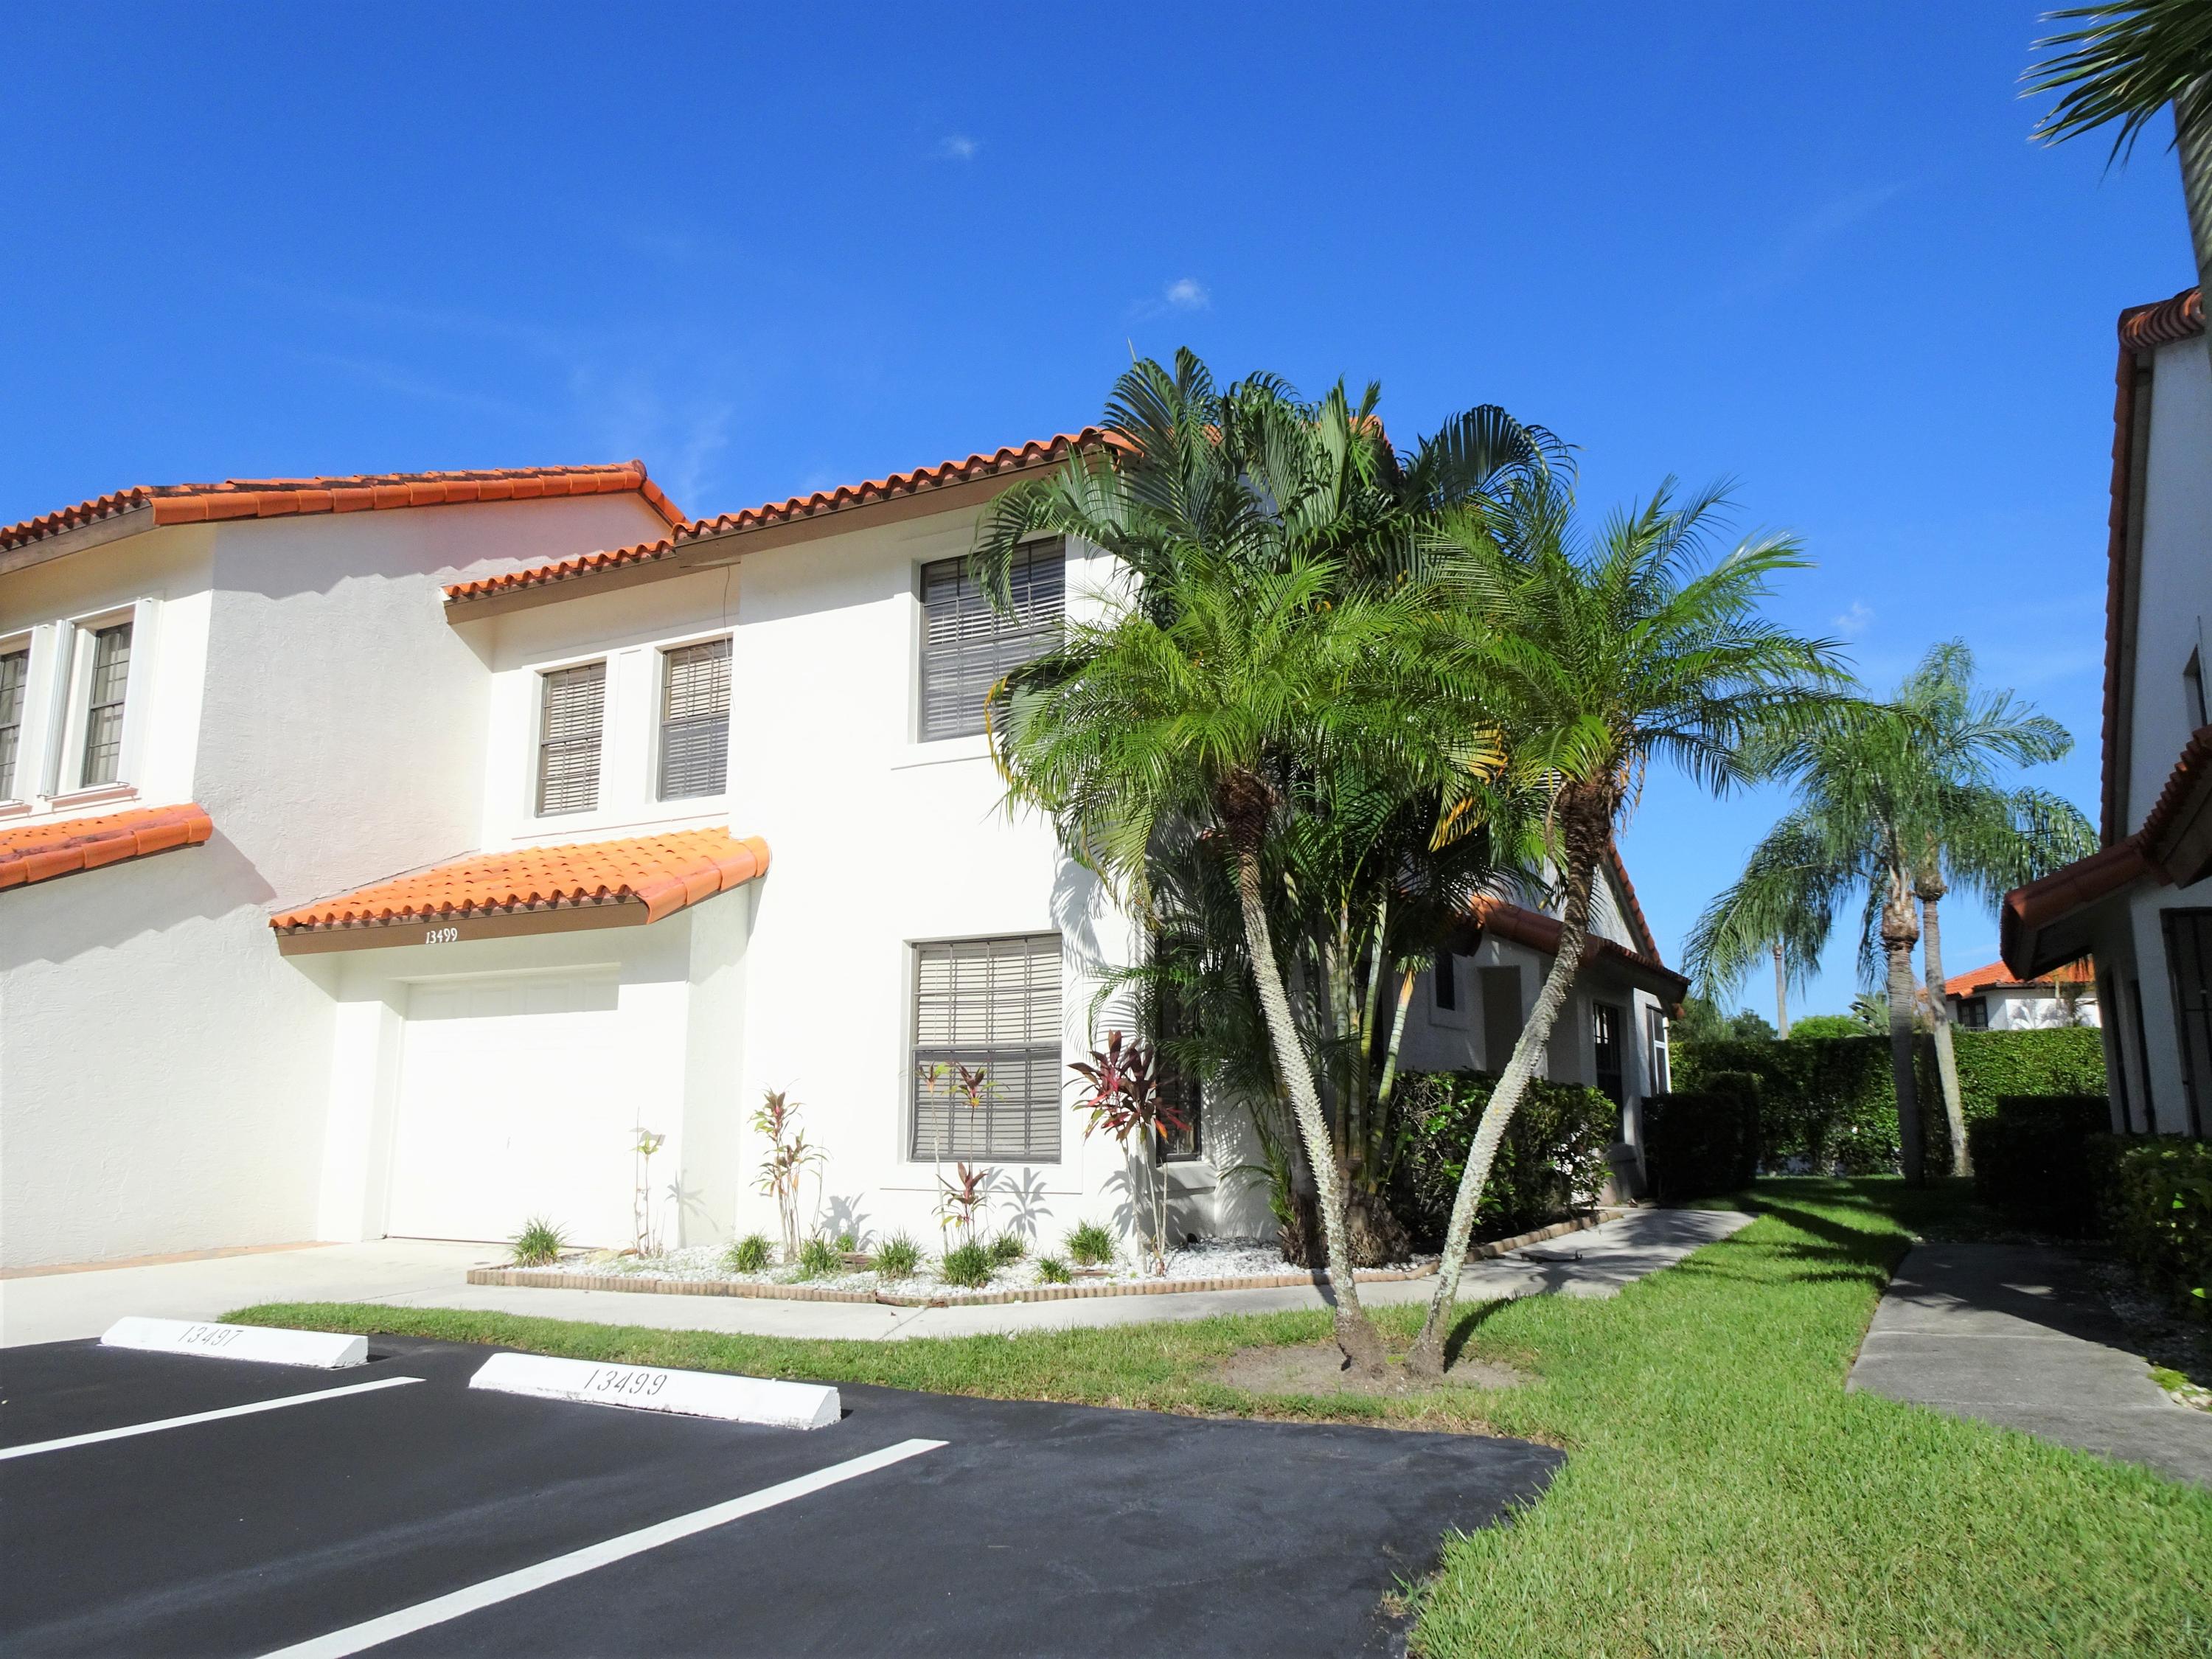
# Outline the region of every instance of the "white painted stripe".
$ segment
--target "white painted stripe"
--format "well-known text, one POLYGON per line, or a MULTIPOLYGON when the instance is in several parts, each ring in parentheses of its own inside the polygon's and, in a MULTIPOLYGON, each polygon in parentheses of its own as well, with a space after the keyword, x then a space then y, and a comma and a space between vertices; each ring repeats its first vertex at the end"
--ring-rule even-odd
POLYGON ((420 1377, 396 1376, 343 1387, 307 1393, 23 1445, 0 1449, 2 1461, 278 1409, 421 1382, 420 1377))
POLYGON ((264 1659, 339 1659, 744 1517, 940 1448, 949 1443, 917 1437, 723 1503, 697 1510, 482 1582, 478 1584, 270 1653, 264 1659))

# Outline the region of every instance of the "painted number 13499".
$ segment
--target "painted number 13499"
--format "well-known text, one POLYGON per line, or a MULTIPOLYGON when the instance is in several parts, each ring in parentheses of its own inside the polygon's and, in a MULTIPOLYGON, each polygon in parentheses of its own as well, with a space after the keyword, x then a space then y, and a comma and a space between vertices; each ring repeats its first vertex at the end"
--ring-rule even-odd
POLYGON ((583 1385, 583 1392, 643 1397, 651 1397, 661 1392, 668 1380, 668 1373, 632 1370, 599 1368, 592 1372, 583 1385))
POLYGON ((458 941, 459 931, 456 927, 431 927, 427 930, 423 942, 427 945, 437 945, 458 941))

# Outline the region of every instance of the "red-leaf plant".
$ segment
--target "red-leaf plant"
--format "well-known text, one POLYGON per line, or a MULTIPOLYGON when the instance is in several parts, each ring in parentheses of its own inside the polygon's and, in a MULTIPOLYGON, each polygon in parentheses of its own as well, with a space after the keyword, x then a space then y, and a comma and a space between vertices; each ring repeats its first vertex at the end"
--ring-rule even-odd
POLYGON ((1187 1132, 1188 1122, 1164 1091, 1154 1051, 1140 1040, 1127 1041, 1121 1031, 1113 1030, 1103 1050, 1093 1050, 1089 1061, 1073 1062, 1070 1068, 1085 1079, 1087 1085, 1077 1106, 1091 1113, 1085 1135, 1103 1130, 1121 1144, 1127 1156, 1148 1169, 1153 1212, 1151 1243, 1156 1272, 1165 1274, 1166 1186, 1161 1157, 1161 1138, 1164 1131, 1187 1132))
POLYGON ((975 1243, 980 1214, 987 1213, 990 1186, 996 1172, 987 1165, 972 1168, 963 1161, 956 1164, 957 1180, 947 1180, 940 1175, 939 1210, 940 1226, 948 1231, 957 1226, 962 1231, 964 1243, 975 1243))
POLYGON ((800 1182, 806 1167, 826 1161, 826 1153, 809 1145, 797 1125, 799 1104, 788 1102, 784 1091, 765 1091, 762 1107, 753 1115, 753 1128, 769 1138, 769 1155, 759 1166, 758 1190, 776 1200, 787 1263, 797 1261, 799 1252, 799 1208, 800 1182))

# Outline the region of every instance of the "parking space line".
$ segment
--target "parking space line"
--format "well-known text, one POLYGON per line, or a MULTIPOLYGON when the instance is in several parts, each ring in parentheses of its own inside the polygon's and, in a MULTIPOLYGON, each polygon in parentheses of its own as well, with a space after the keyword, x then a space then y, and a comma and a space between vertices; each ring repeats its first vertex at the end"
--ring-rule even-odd
POLYGON ((362 1383, 307 1393, 17 1446, 0 1449, 0 1461, 21 1457, 278 1409, 422 1382, 416 1377, 394 1376, 362 1383))
POLYGON ((944 1447, 947 1442, 915 1437, 737 1498, 681 1516, 484 1581, 477 1584, 272 1652, 264 1659, 339 1659, 476 1611, 944 1447))

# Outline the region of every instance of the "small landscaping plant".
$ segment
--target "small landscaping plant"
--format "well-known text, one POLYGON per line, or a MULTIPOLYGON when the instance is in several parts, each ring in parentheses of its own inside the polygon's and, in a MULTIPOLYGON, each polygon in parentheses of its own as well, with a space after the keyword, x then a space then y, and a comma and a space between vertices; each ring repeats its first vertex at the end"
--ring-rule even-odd
POLYGON ((1068 1234, 1066 1243, 1066 1255, 1078 1265, 1087 1267, 1106 1266, 1111 1263, 1115 1255, 1115 1242, 1111 1234, 1100 1224, 1087 1221, 1080 1224, 1068 1234))
POLYGON ((1067 1264, 1059 1257, 1046 1256, 1039 1259, 1036 1264, 1036 1274, 1038 1281, 1042 1284, 1062 1285, 1071 1283, 1073 1276, 1067 1264))
POLYGON ((733 1273, 757 1273, 766 1270, 773 1259, 774 1246, 765 1234, 755 1232, 733 1242, 724 1253, 723 1264, 733 1273))
POLYGON ((1126 1041, 1122 1031, 1109 1031, 1106 1047, 1071 1066, 1088 1085, 1075 1106, 1091 1113, 1085 1135, 1103 1130, 1121 1146, 1131 1164, 1146 1170, 1152 1211, 1149 1244, 1157 1273, 1166 1273, 1167 1191, 1160 1153, 1165 1133, 1188 1133, 1190 1125, 1162 1088, 1155 1054, 1143 1041, 1126 1041))
POLYGON ((844 1269, 842 1255, 835 1243, 818 1236, 806 1238, 800 1247, 798 1261, 800 1278, 808 1279, 837 1274, 844 1269))
POLYGON ((901 1231, 884 1241, 876 1252, 873 1260, 874 1269, 885 1279, 899 1279, 911 1277, 918 1271, 921 1258, 921 1246, 911 1236, 901 1231))
POLYGON ((547 1266, 556 1263, 566 1244, 564 1231, 544 1216, 529 1218, 512 1245, 514 1265, 528 1267, 547 1266))
POLYGON ((988 1246, 971 1241, 947 1250, 942 1260, 941 1276, 947 1285, 962 1288, 981 1288, 989 1283, 998 1265, 988 1246))
POLYGON ((1000 1234, 990 1242, 988 1249, 994 1261, 1002 1266, 1023 1260, 1028 1254, 1028 1243, 1018 1234, 1008 1232, 1000 1234))
POLYGON ((825 1162, 826 1153, 809 1145, 798 1126, 799 1105, 788 1102, 784 1091, 765 1091, 762 1107, 753 1115, 752 1127, 769 1139, 770 1155, 760 1164, 757 1189, 777 1201, 786 1261, 796 1261, 800 1247, 799 1214, 800 1182, 807 1167, 825 1162))
POLYGON ((948 1232, 957 1228, 963 1237, 963 1244, 975 1244, 979 1222, 987 1216, 989 1188, 996 1172, 988 1167, 972 1167, 964 1162, 957 1163, 954 1180, 939 1176, 939 1224, 948 1232))
POLYGON ((860 1246, 857 1234, 848 1230, 840 1233, 836 1239, 836 1248, 840 1253, 849 1254, 860 1253, 860 1246))

